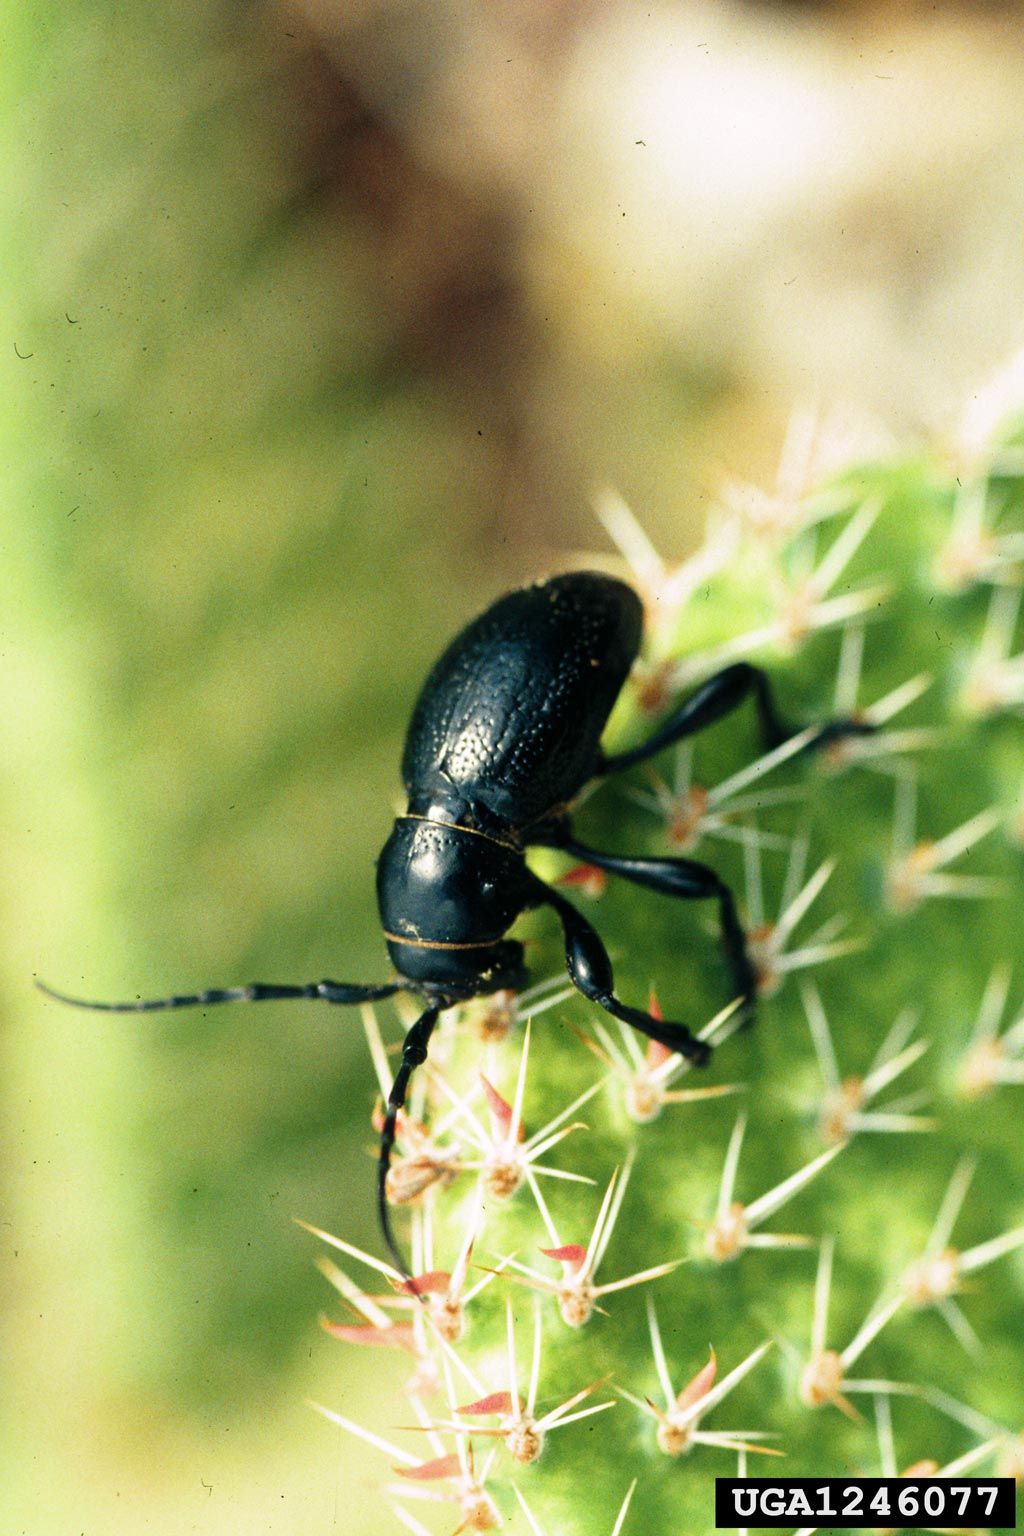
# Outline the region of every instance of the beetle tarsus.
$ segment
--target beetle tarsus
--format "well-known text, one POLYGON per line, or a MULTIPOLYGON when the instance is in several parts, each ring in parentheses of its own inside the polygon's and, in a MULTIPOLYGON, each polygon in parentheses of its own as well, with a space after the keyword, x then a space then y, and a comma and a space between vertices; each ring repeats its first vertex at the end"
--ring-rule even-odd
POLYGON ((814 751, 850 737, 867 737, 877 733, 878 726, 863 717, 850 716, 837 718, 823 723, 816 731, 804 751, 814 751))

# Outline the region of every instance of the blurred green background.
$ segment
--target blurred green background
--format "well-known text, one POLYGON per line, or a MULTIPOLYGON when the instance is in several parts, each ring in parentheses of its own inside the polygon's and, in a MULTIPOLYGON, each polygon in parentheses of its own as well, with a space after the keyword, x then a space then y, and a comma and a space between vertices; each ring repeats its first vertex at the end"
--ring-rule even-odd
MULTIPOLYGON (((344 1359, 314 1325, 324 1295, 298 1215, 373 1247, 370 1070, 356 1019, 316 1007, 241 1008, 143 1021, 74 1014, 33 994, 31 976, 101 998, 250 980, 375 979, 386 973, 372 896, 372 863, 393 814, 402 728, 425 666, 455 628, 498 591, 606 541, 589 509, 594 484, 623 489, 668 555, 693 546, 720 466, 767 473, 795 395, 850 402, 857 422, 910 434, 956 410, 973 381, 1019 343, 1022 92, 1012 9, 848 11, 840 36, 826 7, 509 7, 484 19, 453 4, 273 5, 94 3, 56 9, 26 0, 6 16, 0 120, 7 169, 0 190, 0 460, 3 477, 3 1117, 0 1531, 50 1533, 370 1531, 353 1454, 303 1404, 362 1363, 344 1359)), ((350 1413, 373 1390, 362 1372, 345 1395, 350 1413)))

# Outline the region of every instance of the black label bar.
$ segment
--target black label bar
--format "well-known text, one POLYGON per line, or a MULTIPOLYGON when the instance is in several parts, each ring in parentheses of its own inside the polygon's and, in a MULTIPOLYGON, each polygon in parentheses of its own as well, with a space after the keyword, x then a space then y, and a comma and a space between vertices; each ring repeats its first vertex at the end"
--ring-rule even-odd
POLYGON ((715 1529, 758 1529, 816 1527, 825 1530, 878 1528, 927 1530, 932 1527, 1016 1530, 1015 1483, 1010 1477, 908 1477, 888 1478, 749 1478, 745 1479, 715 1478, 715 1529))

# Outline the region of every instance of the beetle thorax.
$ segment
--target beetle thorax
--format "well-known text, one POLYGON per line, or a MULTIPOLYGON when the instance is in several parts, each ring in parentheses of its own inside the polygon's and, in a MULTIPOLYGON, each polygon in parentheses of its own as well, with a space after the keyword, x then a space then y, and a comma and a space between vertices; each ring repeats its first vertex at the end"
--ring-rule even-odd
POLYGON ((484 946, 500 939, 523 908, 523 853, 513 842, 454 819, 458 816, 469 818, 469 810, 457 803, 450 807, 431 806, 399 817, 378 862, 378 898, 385 933, 403 942, 433 946, 484 946))
POLYGON ((377 863, 377 895, 384 934, 395 967, 408 979, 458 1000, 519 986, 522 980, 521 947, 502 938, 527 903, 529 880, 522 851, 513 840, 472 827, 469 807, 457 803, 413 809, 398 819, 377 863))

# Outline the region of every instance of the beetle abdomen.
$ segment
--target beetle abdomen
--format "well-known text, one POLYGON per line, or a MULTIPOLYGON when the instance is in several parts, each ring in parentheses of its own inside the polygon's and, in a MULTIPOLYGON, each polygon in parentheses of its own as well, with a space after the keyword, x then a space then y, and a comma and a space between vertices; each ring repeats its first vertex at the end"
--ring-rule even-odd
POLYGON ((430 673, 414 711, 403 758, 403 778, 410 798, 455 793, 515 826, 525 826, 572 797, 594 775, 601 733, 639 648, 643 612, 637 595, 622 582, 597 573, 572 573, 516 591, 499 600, 457 636, 430 673))

